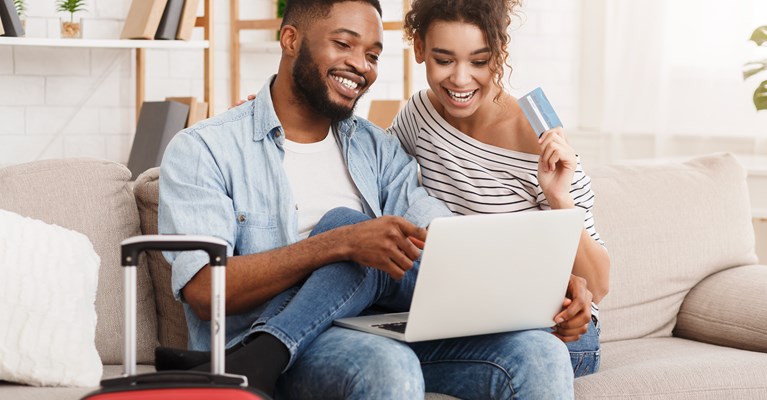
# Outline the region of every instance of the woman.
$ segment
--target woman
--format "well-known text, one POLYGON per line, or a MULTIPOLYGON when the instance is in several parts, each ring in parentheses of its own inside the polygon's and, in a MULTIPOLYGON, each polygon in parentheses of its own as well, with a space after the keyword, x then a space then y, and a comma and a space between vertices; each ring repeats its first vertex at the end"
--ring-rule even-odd
POLYGON ((432 196, 442 199, 455 214, 499 213, 579 207, 586 209, 586 217, 570 280, 586 279, 589 294, 569 293, 552 333, 567 343, 577 377, 597 371, 599 364, 599 331, 596 318, 590 317, 599 310, 595 307, 608 292, 609 258, 596 230, 591 209, 594 203, 589 177, 584 174, 578 158, 561 127, 547 131, 539 139, 527 121, 516 99, 503 90, 504 66, 507 62, 508 28, 519 0, 414 0, 405 20, 405 34, 413 42, 416 61, 425 64, 429 88, 414 95, 396 118, 389 132, 397 136, 406 150, 419 161, 424 185, 432 196))

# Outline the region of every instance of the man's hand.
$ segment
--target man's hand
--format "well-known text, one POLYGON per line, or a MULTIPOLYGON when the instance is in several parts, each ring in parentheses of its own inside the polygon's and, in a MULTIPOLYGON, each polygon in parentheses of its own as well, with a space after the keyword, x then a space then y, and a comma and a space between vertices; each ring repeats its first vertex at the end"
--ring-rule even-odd
POLYGON ((384 216, 379 218, 340 228, 344 230, 346 236, 344 240, 349 249, 349 259, 362 265, 375 268, 385 272, 397 280, 401 279, 407 271, 413 267, 413 262, 419 257, 421 252, 419 246, 426 238, 427 230, 413 224, 402 217, 390 216, 384 216))
POLYGON ((581 336, 587 332, 589 323, 591 322, 591 310, 592 294, 587 288, 587 283, 585 279, 571 274, 568 285, 566 297, 563 303, 563 311, 556 315, 554 319, 556 323, 553 334, 565 342, 577 341, 581 336))

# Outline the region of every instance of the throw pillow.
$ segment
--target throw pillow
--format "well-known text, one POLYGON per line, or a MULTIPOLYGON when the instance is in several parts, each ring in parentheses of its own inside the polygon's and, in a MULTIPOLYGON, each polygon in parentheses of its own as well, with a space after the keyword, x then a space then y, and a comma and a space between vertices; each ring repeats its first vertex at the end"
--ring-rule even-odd
POLYGON ((0 209, 0 304, 0 379, 37 386, 98 386, 103 369, 95 344, 96 315, 95 302, 100 260, 88 238, 83 234, 0 209))

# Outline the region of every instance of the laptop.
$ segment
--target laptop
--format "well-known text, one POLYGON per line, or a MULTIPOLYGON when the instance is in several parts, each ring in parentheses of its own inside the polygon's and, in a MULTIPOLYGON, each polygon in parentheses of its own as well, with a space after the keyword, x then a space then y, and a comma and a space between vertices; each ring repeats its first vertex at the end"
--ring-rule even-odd
POLYGON ((363 316, 339 319, 333 322, 339 326, 376 334, 406 342, 414 342, 549 327, 555 325, 553 318, 561 309, 583 226, 585 210, 578 207, 573 209, 447 217, 434 219, 430 226, 409 312, 363 316))

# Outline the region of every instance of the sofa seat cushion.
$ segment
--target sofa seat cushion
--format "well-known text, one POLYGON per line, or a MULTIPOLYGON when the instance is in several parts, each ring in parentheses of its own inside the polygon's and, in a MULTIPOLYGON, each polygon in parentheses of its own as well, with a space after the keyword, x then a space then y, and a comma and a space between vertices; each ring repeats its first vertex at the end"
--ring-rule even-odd
MULTIPOLYGON (((66 387, 47 388, 45 387, 32 387, 14 384, 0 381, 0 399, 27 400, 79 400, 87 394, 99 389, 97 386, 84 388, 66 387)), ((117 377, 121 375, 122 371, 122 365, 105 365, 102 376, 104 379, 117 377)), ((155 367, 149 365, 137 365, 137 374, 153 372, 155 367)))
POLYGON ((576 399, 615 399, 619 398, 678 399, 702 400, 709 399, 754 399, 767 397, 767 358, 763 353, 751 352, 671 337, 628 340, 602 344, 601 370, 596 374, 575 379, 576 399))
MULTIPOLYGON (((88 237, 101 260, 96 301, 96 310, 98 317, 95 342, 100 358, 104 364, 117 364, 122 362, 122 304, 123 294, 119 243, 126 238, 140 234, 138 212, 132 191, 128 183, 132 174, 127 168, 114 162, 91 159, 58 159, 39 161, 7 167, 0 169, 0 208, 82 233, 88 237)), ((138 327, 137 359, 140 364, 154 361, 154 347, 158 346, 154 298, 147 268, 139 268, 137 273, 138 283, 137 299, 138 327)))
POLYGON ((594 211, 596 226, 611 256, 610 291, 601 304, 602 342, 648 337, 671 337, 681 305, 688 292, 707 276, 732 267, 756 263, 753 229, 745 170, 733 156, 728 154, 715 154, 681 162, 598 166, 591 169, 592 187, 596 195, 594 211))

